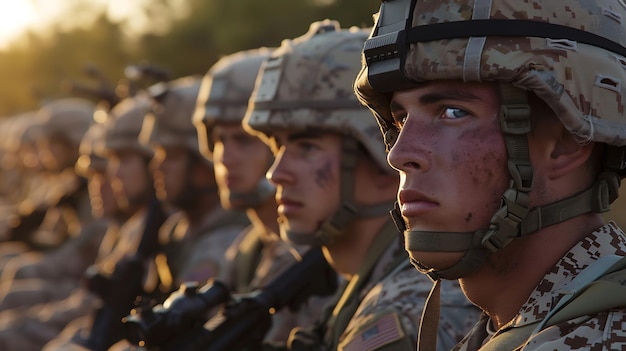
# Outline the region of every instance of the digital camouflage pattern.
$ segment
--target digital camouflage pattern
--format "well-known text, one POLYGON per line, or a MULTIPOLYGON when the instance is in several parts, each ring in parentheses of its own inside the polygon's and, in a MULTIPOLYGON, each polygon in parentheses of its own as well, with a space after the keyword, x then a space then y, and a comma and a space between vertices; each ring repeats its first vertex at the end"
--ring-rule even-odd
MULTIPOLYGON (((363 297, 359 307, 343 334, 339 350, 366 350, 362 341, 368 335, 374 334, 376 326, 379 329, 380 321, 393 316, 397 319, 411 342, 411 348, 414 348, 417 337, 417 327, 420 321, 425 301, 429 294, 432 283, 428 277, 416 271, 405 259, 393 269, 391 274, 383 275, 391 267, 385 267, 393 264, 399 256, 406 256, 402 244, 397 242, 388 249, 380 260, 372 274, 371 281, 363 292, 363 297)), ((442 286, 441 295, 442 304, 440 313, 441 319, 438 335, 438 350, 448 350, 459 341, 476 322, 479 316, 479 310, 466 299, 461 290, 457 281, 444 281, 442 286)))
MULTIPOLYGON (((491 322, 485 315, 464 341, 453 350, 476 350, 486 341, 499 335, 540 321, 546 317, 548 313, 559 301, 570 288, 568 284, 593 262, 602 257, 610 255, 626 256, 626 234, 614 224, 610 223, 596 230, 575 246, 546 274, 509 324, 504 326, 492 336, 487 332, 486 324, 491 322)), ((569 350, 620 350, 626 348, 626 339, 624 333, 626 329, 626 311, 622 308, 574 318, 546 328, 531 336, 523 350, 528 351, 569 350)))
POLYGON ((259 48, 239 52, 223 57, 212 66, 202 79, 195 112, 193 116, 193 121, 197 129, 201 151, 205 157, 212 159, 212 143, 210 137, 213 126, 218 123, 241 123, 247 109, 249 100, 254 88, 257 75, 262 63, 273 51, 269 48, 259 48))
POLYGON ((336 21, 313 22, 306 35, 290 40, 284 40, 282 44, 264 64, 243 123, 246 130, 262 138, 267 138, 267 133, 277 128, 287 128, 291 130, 314 128, 345 134, 350 136, 361 142, 382 169, 393 172, 386 161, 386 156, 379 129, 368 110, 359 105, 352 91, 353 82, 358 72, 358 57, 369 32, 359 28, 341 29, 336 21))
POLYGON ((218 206, 205 214, 201 223, 195 228, 191 228, 188 221, 182 212, 178 212, 170 216, 162 226, 159 235, 167 257, 167 263, 172 275, 174 286, 178 286, 184 282, 193 281, 203 284, 210 279, 218 277, 226 269, 227 261, 225 253, 238 234, 249 222, 244 213, 237 211, 227 211, 218 206))
MULTIPOLYGON (((433 282, 425 275, 418 272, 410 265, 400 237, 391 226, 387 226, 380 235, 386 237, 386 242, 378 255, 376 246, 367 252, 368 261, 360 269, 359 273, 347 284, 335 303, 331 305, 326 316, 316 330, 310 331, 300 330, 294 336, 290 350, 295 351, 308 350, 302 340, 318 340, 320 350, 368 351, 373 350, 415 350, 417 341, 417 331, 425 302, 433 282), (350 287, 357 287, 352 292, 350 287)), ((438 350, 448 350, 458 343, 480 316, 480 311, 466 299, 456 281, 444 281, 442 288, 442 303, 439 336, 438 350)))
MULTIPOLYGON (((565 126, 583 143, 591 140, 616 145, 626 145, 626 130, 623 119, 625 103, 622 98, 626 93, 626 28, 626 7, 623 1, 603 0, 526 1, 508 0, 457 0, 427 1, 419 0, 412 10, 411 27, 425 26, 423 31, 432 30, 424 25, 446 22, 491 19, 528 20, 557 24, 592 33, 610 40, 622 47, 621 52, 615 52, 571 39, 552 39, 544 37, 507 37, 495 32, 493 36, 467 38, 465 33, 451 33, 451 39, 423 42, 407 46, 406 55, 402 59, 402 73, 414 84, 433 80, 456 79, 467 81, 503 81, 534 92, 552 108, 565 126)), ((357 79, 356 92, 362 102, 371 108, 380 119, 382 130, 389 129, 390 116, 388 96, 384 93, 399 88, 383 83, 373 87, 368 80, 368 73, 378 59, 365 56, 367 63, 357 79)), ((388 143, 394 143, 390 134, 388 143)), ((397 4, 410 2, 390 1, 397 4)), ((516 26, 514 21, 507 26, 516 26)))

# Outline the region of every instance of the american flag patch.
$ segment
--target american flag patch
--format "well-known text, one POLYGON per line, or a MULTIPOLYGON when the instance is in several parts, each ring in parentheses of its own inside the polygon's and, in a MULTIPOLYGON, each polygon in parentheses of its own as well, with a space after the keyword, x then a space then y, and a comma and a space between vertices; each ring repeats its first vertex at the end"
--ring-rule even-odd
POLYGON ((338 346, 338 351, 363 351, 374 350, 380 347, 398 340, 404 337, 405 334, 400 324, 398 317, 395 313, 391 313, 377 320, 351 337, 347 338, 338 346))

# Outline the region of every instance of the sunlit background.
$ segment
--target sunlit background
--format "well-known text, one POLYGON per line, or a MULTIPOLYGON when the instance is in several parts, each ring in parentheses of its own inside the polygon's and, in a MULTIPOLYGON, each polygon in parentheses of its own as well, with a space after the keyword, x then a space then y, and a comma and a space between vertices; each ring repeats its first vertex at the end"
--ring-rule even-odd
MULTIPOLYGON (((102 10, 114 22, 124 22, 124 31, 129 34, 138 34, 147 29, 148 21, 143 7, 150 5, 151 1, 141 0, 92 0, 88 2, 73 0, 0 0, 0 49, 5 49, 11 44, 18 43, 26 31, 32 31, 43 35, 49 27, 56 25, 67 28, 89 25, 100 12, 93 9, 102 10)), ((180 14, 185 13, 185 1, 169 1, 178 4, 174 9, 180 14)))
POLYGON ((105 78, 113 84, 124 78, 125 67, 142 62, 158 66, 170 72, 172 78, 193 74, 202 74, 222 56, 242 50, 268 46, 279 46, 282 40, 304 34, 311 22, 328 18, 340 21, 343 27, 351 26, 368 27, 372 25, 372 16, 378 9, 379 1, 344 0, 141 0, 0 0, 0 118, 38 108, 44 102, 66 94, 61 88, 64 81, 85 79, 85 67, 97 68, 101 73, 100 78, 105 78))
POLYGON ((29 28, 34 26, 37 15, 32 3, 27 1, 15 1, 3 0, 0 4, 0 48, 6 48, 9 43, 13 41, 29 28))

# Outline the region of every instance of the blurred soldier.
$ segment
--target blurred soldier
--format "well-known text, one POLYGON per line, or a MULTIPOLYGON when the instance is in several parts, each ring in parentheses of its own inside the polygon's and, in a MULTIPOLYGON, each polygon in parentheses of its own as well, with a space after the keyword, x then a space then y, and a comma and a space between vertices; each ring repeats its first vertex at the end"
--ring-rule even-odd
MULTIPOLYGON (((233 292, 246 293, 263 287, 297 261, 292 250, 278 235, 278 228, 274 186, 267 181, 265 175, 273 159, 270 149, 257 138, 245 132, 241 124, 261 63, 272 53, 267 47, 241 52, 223 57, 205 75, 198 98, 198 106, 194 118, 201 141, 201 150, 206 157, 213 160, 221 204, 226 209, 245 210, 251 222, 250 226, 241 232, 226 254, 231 267, 228 271, 221 274, 220 280, 229 284, 233 292)), ((319 315, 322 304, 318 301, 294 314, 286 308, 272 316, 272 328, 265 337, 267 341, 285 341, 290 330, 297 325, 311 325, 319 315)), ((295 255, 299 256, 305 249, 301 248, 295 255)))
MULTIPOLYGON (((106 348, 120 339, 121 317, 109 318, 109 312, 115 309, 115 304, 128 305, 125 314, 130 308, 132 301, 116 301, 119 292, 129 287, 134 287, 137 282, 129 281, 116 281, 116 271, 127 259, 136 255, 142 241, 148 214, 148 206, 154 195, 151 176, 148 170, 148 165, 153 155, 152 150, 139 142, 138 138, 145 114, 150 110, 150 100, 144 94, 123 100, 112 109, 104 126, 104 142, 96 145, 96 154, 107 159, 106 169, 102 179, 111 182, 111 186, 118 210, 117 220, 122 222, 117 230, 109 230, 100 245, 96 263, 87 270, 87 288, 82 293, 83 301, 79 292, 74 295, 76 299, 58 310, 58 321, 69 316, 73 317, 63 332, 44 349, 49 350, 98 350, 106 348)), ((140 274, 139 283, 143 292, 150 293, 157 289, 158 283, 153 270, 145 274, 140 274)), ((142 265, 149 266, 146 259, 142 265)))
POLYGON ((165 260, 157 259, 160 273, 169 271, 169 277, 163 275, 162 280, 174 280, 166 285, 177 286, 186 281, 202 283, 219 275, 225 267, 225 252, 236 236, 248 223, 243 213, 238 211, 226 211, 220 206, 212 163, 200 154, 197 132, 192 122, 192 118, 200 85, 200 79, 196 77, 185 77, 166 83, 159 83, 148 90, 152 93, 153 102, 151 111, 145 118, 140 138, 143 143, 152 147, 154 151, 154 157, 151 162, 155 190, 159 199, 179 211, 171 216, 161 229, 160 240, 165 252, 165 260))
MULTIPOLYGON (((36 116, 36 111, 31 111, 25 113, 9 117, 3 120, 0 130, 0 147, 2 151, 0 166, 2 170, 2 181, 0 185, 2 200, 2 206, 18 207, 14 206, 22 200, 21 193, 25 181, 27 170, 35 167, 26 167, 33 164, 29 156, 19 153, 28 147, 23 138, 26 133, 26 129, 30 126, 38 124, 39 120, 36 116)), ((7 216, 3 216, 2 220, 5 221, 7 216)), ((3 233, 1 235, 8 235, 3 233)))
POLYGON ((93 155, 94 142, 101 140, 102 126, 98 124, 93 124, 83 138, 79 150, 80 156, 76 164, 75 171, 78 175, 87 179, 91 216, 95 219, 86 223, 82 226, 80 235, 70 239, 60 247, 43 255, 36 253, 25 254, 18 260, 10 261, 4 269, 2 276, 2 280, 17 279, 47 279, 57 282, 62 279, 72 279, 78 281, 82 276, 86 268, 93 263, 101 240, 109 223, 109 219, 114 211, 110 208, 104 208, 104 206, 110 207, 115 203, 108 182, 104 180, 104 169, 106 161, 93 155))
POLYGON ((35 244, 45 247, 55 247, 68 238, 77 236, 80 231, 81 223, 91 220, 91 213, 86 186, 86 180, 76 174, 74 167, 78 157, 79 147, 82 138, 93 121, 94 105, 86 100, 71 98, 67 98, 51 102, 40 109, 38 114, 42 120, 41 132, 36 142, 40 161, 45 169, 55 175, 54 183, 49 189, 47 201, 55 205, 61 213, 57 216, 63 219, 60 230, 56 234, 53 226, 60 221, 54 218, 55 213, 47 214, 40 227, 31 239, 35 244))
MULTIPOLYGON (((104 231, 102 225, 93 223, 85 179, 75 173, 74 166, 77 159, 80 141, 93 120, 93 105, 87 101, 76 99, 62 99, 45 105, 38 113, 42 121, 40 132, 37 139, 37 147, 42 163, 51 176, 44 202, 45 215, 39 227, 32 233, 26 233, 26 240, 37 248, 47 248, 46 255, 70 238, 82 243, 91 241, 93 235, 98 242, 104 231)), ((21 306, 29 306, 33 304, 64 298, 79 284, 78 280, 86 266, 77 261, 70 263, 61 255, 53 255, 51 260, 47 260, 42 264, 36 263, 46 257, 40 252, 32 252, 20 255, 7 262, 3 268, 2 281, 0 288, 0 310, 21 306), (15 276, 16 272, 26 266, 39 266, 38 273, 15 276), (52 285, 44 280, 55 280, 52 285), (62 267, 52 267, 56 264, 62 264, 62 267)), ((73 250, 75 243, 71 243, 65 250, 73 250)))
MULTIPOLYGON (((400 174, 398 221, 406 237, 407 249, 415 266, 435 279, 459 279, 467 297, 484 311, 483 318, 457 348, 463 350, 622 350, 626 348, 626 235, 614 222, 605 223, 600 213, 608 211, 616 197, 626 168, 626 122, 624 97, 626 93, 626 8, 623 1, 585 0, 556 1, 413 1, 383 1, 377 23, 364 52, 366 64, 356 83, 357 94, 374 112, 390 148, 388 161, 400 174)), ((424 350, 431 350, 435 340, 425 340, 424 350)))
MULTIPOLYGON (((360 67, 360 52, 369 32, 359 29, 341 30, 337 21, 313 22, 307 35, 291 40, 286 40, 264 65, 244 121, 244 126, 264 139, 274 152, 275 160, 268 173, 269 179, 276 184, 281 236, 295 243, 321 246, 327 260, 336 271, 348 280, 339 297, 326 311, 315 328, 294 330, 286 347, 290 350, 415 350, 418 326, 424 303, 432 284, 427 276, 418 273, 410 266, 400 235, 388 215, 396 194, 399 178, 386 162, 384 145, 377 126, 367 110, 361 107, 352 92, 352 83, 360 67)), ((464 297, 457 283, 449 282, 442 290, 442 326, 440 330, 439 350, 450 349, 478 318, 478 312, 464 297)))
MULTIPOLYGON (((79 277, 83 275, 88 265, 93 263, 105 232, 116 232, 118 228, 114 220, 120 216, 110 184, 105 173, 106 160, 95 154, 96 144, 102 141, 104 131, 101 124, 93 124, 84 136, 79 149, 80 156, 76 164, 76 173, 87 178, 92 214, 97 220, 82 230, 90 231, 70 240, 57 250, 53 251, 34 264, 21 266, 15 273, 15 278, 36 278, 49 280, 45 284, 51 285, 58 284, 59 278, 63 275, 79 277)), ((2 349, 21 350, 40 350, 43 345, 58 334, 72 320, 93 310, 97 304, 96 299, 83 287, 75 288, 68 298, 46 304, 37 304, 26 309, 16 309, 4 311, 0 315, 0 343, 2 349)))
MULTIPOLYGON (((36 151, 35 143, 41 124, 41 118, 37 118, 37 111, 26 113, 11 117, 10 122, 5 131, 8 135, 3 142, 6 151, 2 163, 3 168, 9 174, 13 173, 13 181, 6 184, 6 205, 3 209, 1 221, 2 239, 0 246, 0 260, 4 261, 16 255, 30 250, 32 248, 26 242, 14 240, 22 236, 20 232, 29 233, 36 229, 41 223, 45 214, 45 205, 38 209, 36 204, 42 196, 37 187, 41 187, 48 175, 44 173, 36 151)), ((4 267, 4 264, 0 263, 0 267, 4 267)))

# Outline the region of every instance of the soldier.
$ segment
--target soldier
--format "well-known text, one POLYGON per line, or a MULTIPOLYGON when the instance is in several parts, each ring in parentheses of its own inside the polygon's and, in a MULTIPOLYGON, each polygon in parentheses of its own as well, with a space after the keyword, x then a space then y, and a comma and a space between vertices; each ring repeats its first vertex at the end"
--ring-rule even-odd
MULTIPOLYGON (((96 221, 83 229, 84 233, 69 241, 57 250, 53 251, 34 264, 25 265, 15 272, 15 277, 21 279, 40 279, 45 285, 58 287, 60 279, 75 278, 82 277, 87 265, 93 263, 105 232, 117 231, 114 220, 118 212, 109 182, 105 174, 106 160, 95 155, 94 149, 96 144, 102 140, 102 124, 93 124, 84 136, 79 149, 80 156, 76 164, 76 173, 87 178, 92 213, 96 221)), ((97 302, 84 288, 78 287, 65 299, 45 304, 36 304, 25 309, 12 309, 0 313, 0 348, 14 350, 41 350, 42 346, 61 331, 67 323, 79 316, 93 310, 97 302)))
MULTIPOLYGON (((204 158, 200 152, 197 133, 192 120, 201 80, 196 77, 185 77, 166 83, 161 83, 150 88, 153 93, 152 111, 145 118, 140 137, 143 143, 152 147, 155 155, 151 162, 155 190, 160 200, 180 211, 171 216, 162 227, 160 235, 167 259, 167 266, 174 281, 169 284, 176 287, 186 281, 204 282, 219 275, 225 267, 225 252, 236 236, 248 223, 243 213, 236 211, 226 211, 220 206, 214 174, 212 162, 204 158)), ((167 268, 162 266, 161 272, 167 268)))
POLYGON ((80 156, 75 167, 76 174, 87 179, 91 214, 92 220, 82 225, 81 232, 77 237, 70 239, 60 247, 44 255, 39 255, 35 253, 27 254, 23 261, 19 260, 10 261, 5 267, 2 274, 2 279, 43 279, 54 280, 57 284, 59 280, 71 278, 77 281, 81 278, 86 268, 93 263, 101 240, 109 224, 109 220, 117 208, 111 191, 109 182, 105 179, 104 172, 106 165, 106 161, 93 155, 94 143, 98 141, 103 127, 99 124, 93 124, 84 136, 79 149, 80 156))
MULTIPOLYGON (((605 223, 599 212, 607 211, 617 196, 625 166, 624 147, 626 143, 624 104, 626 73, 626 9, 623 2, 592 0, 556 1, 384 1, 372 36, 363 49, 366 63, 357 81, 356 90, 362 102, 374 111, 390 149, 388 161, 401 175, 398 212, 410 255, 415 266, 435 279, 460 279, 465 295, 485 312, 482 319, 456 350, 612 350, 625 348, 624 327, 626 323, 625 276, 626 235, 613 222, 605 223)), ((424 350, 432 350, 428 332, 422 333, 424 350)))
MULTIPOLYGON (((6 199, 8 205, 3 209, 2 224, 2 242, 0 246, 0 260, 5 261, 19 254, 32 249, 25 241, 18 241, 22 236, 20 232, 29 233, 40 225, 47 206, 37 206, 41 195, 33 196, 37 193, 36 185, 41 184, 46 177, 36 152, 35 143, 36 136, 39 132, 42 121, 37 116, 37 110, 11 117, 11 122, 5 131, 8 135, 4 143, 6 153, 3 162, 3 167, 7 167, 9 172, 15 173, 13 184, 6 184, 8 192, 6 199)), ((0 267, 4 267, 5 263, 0 263, 0 267)))
MULTIPOLYGON (((266 47, 238 52, 221 58, 205 75, 198 99, 198 105, 194 118, 201 143, 201 150, 206 157, 213 160, 221 203, 224 208, 235 210, 245 210, 252 224, 240 233, 226 253, 231 268, 221 276, 220 280, 228 284, 233 292, 246 293, 262 288, 297 261, 291 248, 279 238, 274 186, 264 177, 273 159, 272 153, 262 141, 244 131, 241 123, 260 67, 264 59, 268 58, 272 50, 266 47)), ((295 313, 285 308, 272 316, 272 327, 264 337, 269 341, 286 341, 291 329, 298 325, 309 325, 317 319, 323 301, 314 300, 295 313)), ((303 254, 304 247, 298 251, 303 254)))
MULTIPOLYGON (((66 306, 57 307, 52 319, 57 326, 63 322, 67 325, 62 332, 57 334, 43 349, 47 350, 96 350, 105 349, 120 340, 121 318, 126 311, 119 317, 113 317, 114 324, 107 324, 106 315, 119 305, 132 306, 132 301, 118 301, 119 292, 137 283, 132 281, 115 282, 115 267, 136 254, 144 233, 150 201, 155 197, 148 165, 153 156, 153 151, 138 140, 145 114, 150 110, 150 100, 144 93, 133 97, 124 99, 108 112, 101 110, 97 113, 108 115, 104 127, 103 142, 96 145, 95 154, 106 159, 105 179, 110 181, 117 208, 115 219, 121 223, 107 232, 99 248, 95 264, 88 268, 85 288, 74 293, 67 301, 66 306)), ((156 291, 159 283, 154 274, 147 273, 142 277, 140 283, 146 293, 156 291)))
MULTIPOLYGON (((81 139, 93 121, 93 105, 89 102, 79 99, 61 99, 51 102, 37 111, 42 123, 36 141, 40 160, 50 175, 45 191, 45 197, 43 201, 45 213, 40 225, 35 230, 25 233, 24 238, 38 250, 16 256, 4 265, 0 290, 0 310, 2 310, 65 298, 78 284, 82 272, 87 265, 76 261, 65 266, 66 259, 59 260, 63 255, 54 254, 50 260, 52 252, 61 248, 70 238, 77 241, 90 240, 93 234, 97 239, 104 233, 104 227, 93 223, 85 179, 75 173, 74 167, 81 139), (16 275, 22 268, 34 266, 41 267, 36 274, 16 275), (45 283, 45 280, 55 280, 54 284, 45 283), (44 257, 46 261, 40 262, 44 257)), ((72 243, 62 249, 72 251, 76 243, 72 243)))
POLYGON ((75 98, 67 98, 54 101, 45 105, 37 112, 42 120, 39 136, 36 140, 36 146, 39 158, 44 168, 54 176, 54 181, 57 185, 49 188, 48 201, 61 211, 59 215, 62 219, 63 224, 60 229, 55 232, 51 222, 59 222, 53 219, 49 222, 50 215, 47 213, 40 227, 33 235, 32 239, 36 245, 47 247, 56 247, 68 238, 77 236, 82 224, 92 219, 90 210, 85 178, 77 175, 74 168, 78 155, 80 142, 89 127, 93 122, 94 105, 86 100, 75 98))
MULTIPOLYGON (((313 22, 308 33, 302 37, 283 41, 282 45, 263 66, 244 121, 245 128, 263 138, 274 152, 275 160, 267 176, 277 187, 278 210, 281 236, 296 244, 321 245, 326 259, 335 270, 347 280, 338 299, 325 311, 325 315, 312 330, 296 329, 292 332, 287 348, 291 350, 415 350, 417 336, 416 331, 423 305, 431 285, 430 280, 412 269, 402 246, 401 238, 388 214, 394 200, 398 184, 398 176, 386 163, 384 146, 375 123, 367 111, 360 106, 352 93, 352 83, 360 67, 359 53, 367 36, 367 31, 355 28, 342 30, 336 21, 313 22)), ((464 298, 456 282, 449 282, 444 289, 440 349, 450 349, 477 318, 479 313, 464 298)))

